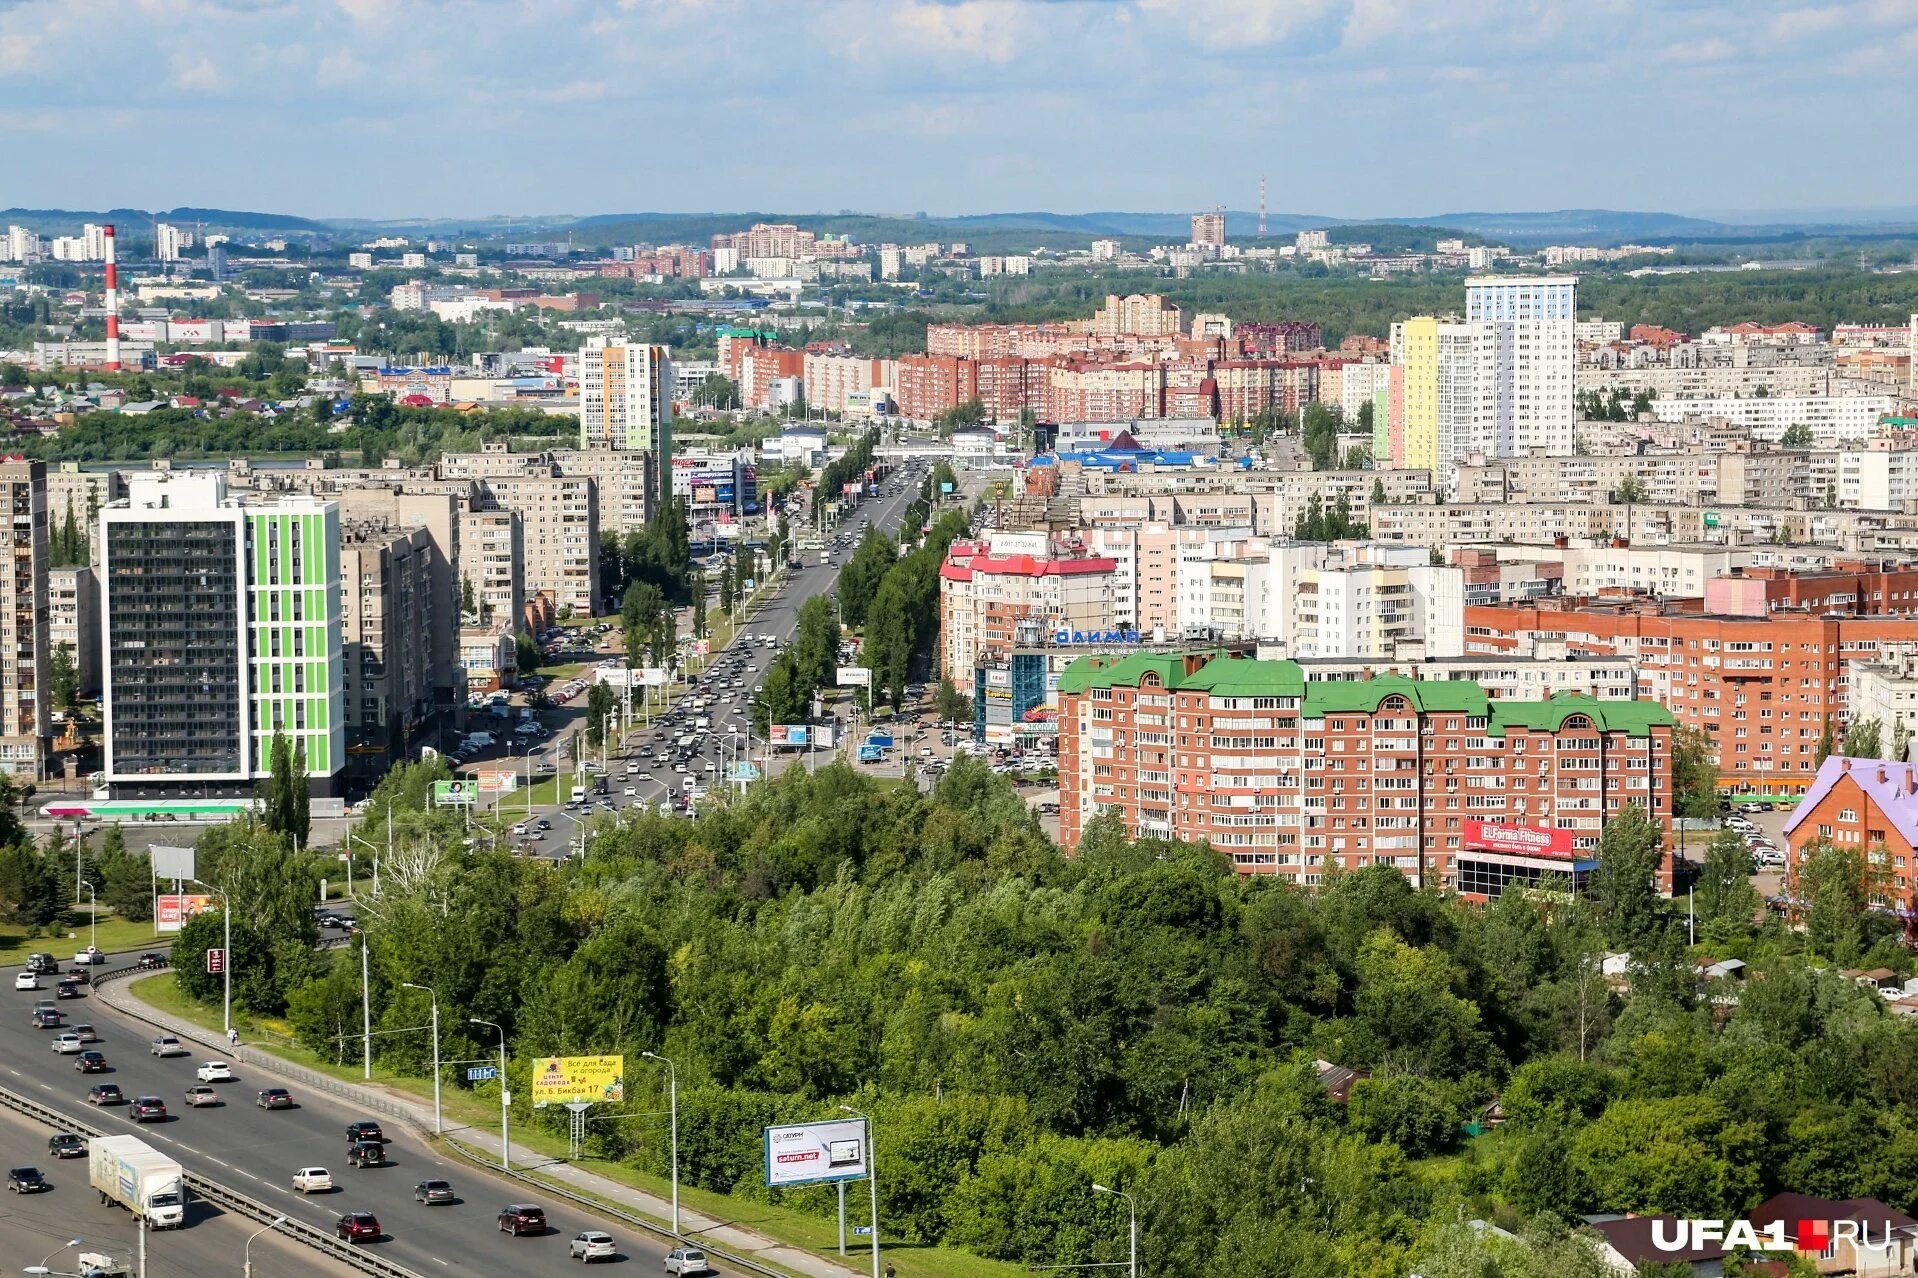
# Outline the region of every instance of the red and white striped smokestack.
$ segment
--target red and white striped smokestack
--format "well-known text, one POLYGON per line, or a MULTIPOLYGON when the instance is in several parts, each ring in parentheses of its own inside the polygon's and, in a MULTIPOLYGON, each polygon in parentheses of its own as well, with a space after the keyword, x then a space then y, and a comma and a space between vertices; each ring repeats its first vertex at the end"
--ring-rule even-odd
POLYGON ((106 365, 107 371, 120 372, 122 368, 119 339, 118 291, 115 228, 112 224, 106 224, 103 229, 105 259, 106 365))

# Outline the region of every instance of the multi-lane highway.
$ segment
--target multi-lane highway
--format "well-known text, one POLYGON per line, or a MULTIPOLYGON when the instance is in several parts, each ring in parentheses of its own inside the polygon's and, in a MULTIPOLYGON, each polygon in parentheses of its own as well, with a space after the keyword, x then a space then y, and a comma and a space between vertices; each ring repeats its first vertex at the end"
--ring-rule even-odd
MULTIPOLYGON (((609 762, 606 793, 595 800, 618 812, 633 804, 655 804, 681 792, 688 776, 707 786, 722 784, 728 765, 748 747, 751 693, 777 654, 795 635, 799 610, 809 598, 834 592, 839 574, 863 534, 861 519, 896 537, 905 510, 915 498, 929 467, 909 465, 884 484, 880 495, 866 499, 839 527, 847 541, 836 547, 829 538, 825 563, 817 550, 800 552, 800 561, 726 649, 716 653, 694 691, 712 698, 709 709, 683 710, 671 721, 631 725, 625 741, 609 762), (695 738, 685 774, 675 772, 672 743, 689 734, 695 738), (710 731, 696 732, 692 722, 702 716, 711 718, 710 731), (773 636, 775 647, 759 641, 763 635, 773 636)), ((551 828, 530 830, 516 842, 538 856, 559 857, 579 839, 576 824, 558 813, 558 806, 524 808, 524 796, 507 796, 500 809, 506 816, 535 824, 544 819, 551 828)), ((772 761, 775 767, 803 762, 803 751, 772 761)), ((759 763, 763 741, 753 755, 759 763)))
MULTIPOLYGON (((111 1068, 104 1074, 80 1074, 72 1057, 51 1050, 55 1032, 31 1027, 31 1008, 51 992, 12 990, 15 967, 0 970, 0 1084, 112 1133, 135 1133, 195 1172, 282 1208, 292 1217, 331 1231, 342 1212, 368 1210, 377 1215, 386 1236, 372 1247, 421 1274, 506 1276, 574 1274, 579 1263, 568 1259, 568 1241, 581 1230, 605 1229, 617 1240, 622 1258, 659 1271, 667 1248, 662 1239, 596 1218, 525 1186, 493 1177, 436 1151, 400 1126, 326 1095, 310 1093, 263 1070, 235 1066, 236 1082, 216 1084, 223 1105, 190 1109, 183 1101, 201 1063, 221 1056, 190 1043, 191 1055, 161 1059, 150 1054, 149 1041, 158 1032, 107 1007, 97 996, 59 1003, 71 1023, 90 1023, 111 1068), (386 1166, 355 1171, 344 1160, 347 1123, 370 1118, 383 1122, 391 1162, 386 1166), (165 1122, 134 1124, 125 1105, 95 1107, 85 1101, 90 1083, 115 1082, 126 1096, 158 1095, 169 1109, 165 1122), (511 1237, 496 1230, 499 1209, 513 1202, 535 1202, 546 1209, 550 1228, 544 1237, 511 1237), (428 1207, 413 1201, 412 1188, 422 1179, 449 1179, 461 1197, 457 1203, 428 1207), (291 1190, 293 1171, 308 1166, 327 1167, 337 1184, 334 1192, 308 1195, 291 1190), (259 1088, 287 1085, 298 1107, 269 1112, 254 1104, 259 1088)), ((62 1184, 85 1184, 86 1169, 80 1159, 55 1167, 44 1160, 45 1134, 32 1160, 62 1184)), ((237 1259, 219 1268, 238 1271, 237 1259)))

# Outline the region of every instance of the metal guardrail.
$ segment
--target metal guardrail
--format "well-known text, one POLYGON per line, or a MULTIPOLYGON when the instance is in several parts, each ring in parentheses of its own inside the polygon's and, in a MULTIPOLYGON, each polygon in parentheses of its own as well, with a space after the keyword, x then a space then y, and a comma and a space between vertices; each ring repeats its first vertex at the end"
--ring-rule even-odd
MULTIPOLYGON (((229 1053, 231 1059, 262 1066, 305 1087, 332 1095, 404 1123, 426 1142, 436 1141, 480 1170, 514 1180, 677 1245, 695 1245, 733 1268, 765 1278, 789 1278, 790 1271, 773 1267, 692 1236, 675 1235, 669 1227, 600 1199, 571 1189, 549 1178, 499 1168, 497 1158, 463 1143, 449 1133, 436 1134, 414 1111, 369 1091, 288 1062, 266 1052, 249 1053, 245 1046, 229 1053)), ((196 1026, 160 1019, 133 1006, 115 1003, 116 1010, 151 1025, 227 1051, 224 1045, 207 1036, 196 1026)), ((351 1246, 310 1226, 300 1226, 315 1237, 298 1236, 300 1240, 354 1263, 379 1259, 363 1252, 331 1250, 351 1246)), ((242 1202, 267 1214, 254 1217, 264 1223, 279 1213, 224 1186, 188 1174, 188 1181, 197 1191, 202 1183, 233 1200, 233 1210, 247 1211, 242 1202)), ((129 965, 94 975, 95 985, 162 970, 129 965)), ((364 1270, 394 1278, 422 1278, 414 1272, 379 1260, 389 1268, 364 1270)), ((0 1104, 34 1107, 37 1103, 0 1088, 0 1104)), ((100 1134, 57 1115, 52 1120, 79 1134, 100 1134)), ((209 1200, 225 1203, 209 1192, 209 1200)))
POLYGON ((725 1249, 715 1247, 693 1235, 675 1235, 670 1229, 642 1216, 624 1210, 598 1197, 580 1193, 553 1180, 518 1170, 502 1170, 494 1157, 465 1144, 449 1133, 439 1138, 448 1149, 476 1166, 535 1188, 545 1195, 562 1199, 601 1215, 611 1217, 672 1244, 694 1246, 732 1267, 767 1278, 788 1278, 790 1271, 773 1267, 725 1249))
MULTIPOLYGON (((345 1242, 319 1228, 287 1216, 276 1228, 276 1232, 340 1261, 361 1272, 385 1278, 424 1278, 415 1271, 345 1242)), ((207 1202, 265 1225, 284 1215, 277 1208, 191 1171, 184 1174, 187 1189, 207 1202)), ((66 1115, 12 1089, 0 1088, 0 1104, 59 1131, 67 1131, 93 1139, 107 1134, 102 1129, 66 1115)))

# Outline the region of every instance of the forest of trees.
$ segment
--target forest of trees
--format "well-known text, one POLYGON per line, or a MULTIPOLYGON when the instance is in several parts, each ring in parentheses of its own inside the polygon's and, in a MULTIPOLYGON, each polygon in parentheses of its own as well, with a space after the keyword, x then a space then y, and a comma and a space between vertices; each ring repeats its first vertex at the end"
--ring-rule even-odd
MULTIPOLYGON (((461 846, 459 819, 428 804, 437 763, 402 768, 382 783, 362 819, 381 832, 392 805, 397 849, 360 912, 371 949, 376 1050, 383 1066, 425 1074, 431 1046, 420 1027, 426 998, 401 982, 433 985, 446 1027, 476 1016, 507 1026, 515 1095, 535 1055, 658 1051, 678 1064, 681 1175, 703 1188, 764 1199, 760 1128, 851 1104, 875 1116, 885 1236, 1032 1264, 1096 1264, 1124 1260, 1125 1208, 1089 1185, 1117 1185, 1139 1198, 1143 1271, 1178 1278, 1226 1273, 1444 1278, 1598 1273, 1568 1228, 1586 1211, 1733 1215, 1782 1187, 1837 1198, 1868 1193, 1907 1210, 1918 1200, 1918 1030, 1833 968, 1846 961, 1910 969, 1895 929, 1866 912, 1851 862, 1828 861, 1805 933, 1760 920, 1742 873, 1698 896, 1703 946, 1753 965, 1742 987, 1700 989, 1682 915, 1650 890, 1657 840, 1634 809, 1606 829, 1594 888, 1576 898, 1511 894, 1482 909, 1414 888, 1390 866, 1332 875, 1315 894, 1239 875, 1207 847, 1128 839, 1109 817, 1092 822, 1074 858, 1061 855, 1007 781, 963 758, 925 795, 837 766, 788 772, 688 823, 647 815, 597 822, 586 860, 562 866, 461 846), (1315 1059, 1372 1072, 1338 1105, 1314 1078, 1315 1059), (1521 1235, 1497 1263, 1458 1227, 1480 1217, 1521 1235), (1601 955, 1630 951, 1629 990, 1599 973, 1601 955), (1474 1123, 1496 1097, 1505 1122, 1482 1136, 1474 1123)), ((359 1053, 359 962, 309 950, 312 861, 293 862, 284 838, 237 825, 202 837, 202 864, 236 895, 236 996, 250 1009, 285 1014, 308 1047, 344 1064, 359 1053)), ((621 1112, 655 1119, 593 1125, 588 1153, 664 1174, 663 1078, 633 1067, 621 1112)), ((176 942, 174 968, 187 991, 211 997, 201 958, 219 923, 206 915, 176 942)), ((784 1192, 788 1206, 830 1214, 829 1188, 784 1192)), ((491 1048, 453 1027, 441 1051, 460 1060, 491 1048)), ((564 1117, 524 1109, 514 1120, 557 1130, 564 1117)))

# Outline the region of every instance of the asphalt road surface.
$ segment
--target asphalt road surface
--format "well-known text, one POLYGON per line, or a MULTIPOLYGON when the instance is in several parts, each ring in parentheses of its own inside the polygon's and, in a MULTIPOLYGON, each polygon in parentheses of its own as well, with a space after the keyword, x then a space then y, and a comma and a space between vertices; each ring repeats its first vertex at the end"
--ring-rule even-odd
MULTIPOLYGON (((519 1276, 577 1274, 579 1262, 568 1260, 568 1239, 584 1229, 605 1229, 618 1241, 622 1262, 658 1273, 668 1247, 620 1222, 609 1222, 435 1152, 396 1123, 384 1122, 390 1165, 355 1171, 344 1162, 346 1123, 371 1116, 329 1096, 308 1094, 288 1083, 298 1108, 269 1112, 254 1105, 257 1090, 282 1083, 264 1071, 235 1068, 237 1082, 216 1084, 224 1105, 188 1109, 182 1097, 208 1053, 189 1043, 190 1056, 159 1059, 149 1054, 153 1028, 117 1014, 93 997, 59 1003, 71 1023, 92 1023, 112 1071, 92 1076, 77 1072, 72 1058, 51 1051, 55 1032, 32 1028, 29 1010, 51 990, 14 991, 12 967, 0 970, 0 1084, 115 1133, 133 1132, 193 1171, 282 1208, 291 1216, 330 1231, 345 1210, 372 1210, 383 1226, 385 1238, 372 1246, 420 1274, 519 1276), (92 1107, 84 1099, 91 1082, 116 1082, 126 1096, 157 1095, 168 1105, 167 1121, 134 1125, 125 1106, 92 1107), (544 1237, 512 1237, 496 1231, 499 1208, 514 1202, 537 1203, 546 1209, 550 1228, 544 1237), (304 1165, 328 1167, 337 1186, 333 1193, 305 1195, 292 1192, 289 1178, 304 1165), (449 1179, 462 1200, 428 1208, 412 1200, 413 1185, 426 1178, 449 1179)), ((57 1168, 44 1160, 45 1133, 23 1147, 65 1194, 70 1179, 84 1185, 85 1168, 77 1159, 57 1168)), ((239 1272, 237 1248, 230 1260, 192 1273, 239 1272)), ((66 1239, 55 1239, 20 1263, 29 1264, 66 1239)))
MULTIPOLYGON (((133 1218, 117 1207, 102 1204, 88 1184, 86 1159, 53 1160, 46 1156, 46 1142, 51 1129, 10 1110, 0 1110, 0 1161, 7 1167, 36 1166, 54 1187, 46 1193, 4 1197, 0 1209, 0 1271, 17 1272, 78 1238, 84 1245, 59 1252, 47 1263, 55 1272, 73 1272, 80 1252, 97 1252, 130 1260, 138 1243, 133 1218)), ((250 1254, 255 1278, 333 1278, 352 1274, 348 1267, 270 1231, 254 1240, 248 1253, 246 1240, 262 1226, 245 1218, 223 1214, 206 1204, 196 1204, 187 1228, 147 1234, 146 1257, 148 1278, 201 1278, 213 1274, 240 1273, 244 1254, 250 1254)))

